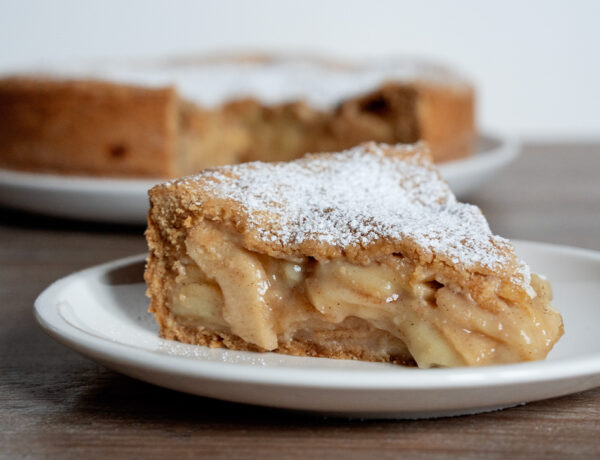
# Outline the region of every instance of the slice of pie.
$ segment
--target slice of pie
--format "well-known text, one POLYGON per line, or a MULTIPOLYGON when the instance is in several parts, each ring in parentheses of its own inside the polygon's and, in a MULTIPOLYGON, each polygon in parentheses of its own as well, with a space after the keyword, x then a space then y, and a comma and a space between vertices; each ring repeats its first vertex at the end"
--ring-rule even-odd
POLYGON ((155 186, 150 192, 151 207, 147 235, 150 252, 145 276, 151 305, 163 337, 193 344, 242 350, 271 351, 296 355, 414 364, 420 367, 485 365, 543 359, 563 333, 562 317, 551 305, 551 286, 544 278, 530 274, 529 267, 516 256, 511 242, 492 234, 482 212, 475 206, 458 202, 433 165, 424 144, 394 145, 367 143, 341 153, 312 155, 287 163, 252 163, 208 169, 198 175, 155 186))

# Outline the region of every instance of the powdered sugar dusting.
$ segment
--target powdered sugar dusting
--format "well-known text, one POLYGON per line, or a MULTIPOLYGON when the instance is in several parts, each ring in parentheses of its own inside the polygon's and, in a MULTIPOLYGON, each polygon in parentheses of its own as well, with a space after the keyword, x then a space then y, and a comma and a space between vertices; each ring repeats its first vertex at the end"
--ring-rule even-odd
MULTIPOLYGON (((392 147, 369 143, 338 154, 323 156, 317 155, 287 163, 250 163, 207 170, 198 176, 206 191, 217 197, 232 200, 240 204, 248 219, 248 225, 257 231, 262 240, 287 245, 296 245, 306 241, 316 241, 343 248, 354 245, 366 247, 381 239, 411 239, 427 252, 445 257, 449 263, 498 269, 510 263, 506 251, 510 244, 507 240, 492 234, 485 218, 476 206, 458 202, 429 159, 418 146, 396 146, 392 147), (392 148, 396 154, 386 154, 392 148)), ((518 271, 528 285, 526 265, 518 271)), ((193 176, 182 181, 195 181, 193 176)))
POLYGON ((484 216, 476 206, 458 202, 421 146, 366 143, 344 152, 330 155, 316 155, 286 163, 267 163, 255 162, 206 170, 198 175, 172 181, 166 184, 195 185, 192 189, 201 190, 196 205, 202 206, 206 195, 237 202, 246 216, 246 223, 265 242, 288 246, 296 246, 308 241, 321 242, 343 249, 357 246, 365 248, 381 240, 410 240, 427 253, 444 258, 446 263, 468 267, 493 270, 512 269, 511 281, 520 286, 532 297, 536 295, 531 287, 530 269, 521 259, 512 259, 513 247, 509 241, 492 233, 484 216))

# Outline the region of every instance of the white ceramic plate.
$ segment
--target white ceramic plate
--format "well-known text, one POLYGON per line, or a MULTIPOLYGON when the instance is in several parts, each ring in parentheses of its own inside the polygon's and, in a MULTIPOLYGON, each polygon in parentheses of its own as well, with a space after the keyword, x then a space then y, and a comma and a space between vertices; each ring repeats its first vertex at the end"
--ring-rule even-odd
MULTIPOLYGON (((147 190, 162 180, 113 179, 17 172, 8 170, 0 170, 0 204, 29 211, 55 216, 94 221, 130 224, 145 224, 148 210, 147 190)), ((449 162, 441 165, 442 172, 457 195, 463 196, 484 184, 503 167, 518 155, 519 149, 516 142, 489 135, 479 136, 476 155, 466 159, 449 162)))
POLYGON ((585 390, 600 385, 600 342, 596 334, 600 319, 600 253, 572 248, 519 241, 517 248, 535 271, 546 274, 554 285, 555 301, 564 317, 566 332, 546 361, 476 368, 434 369, 414 369, 395 365, 231 351, 183 344, 158 338, 158 329, 147 309, 148 303, 142 278, 144 256, 131 257, 78 272, 54 283, 35 302, 35 314, 40 325, 56 340, 112 369, 138 379, 179 391, 237 402, 355 417, 400 418, 434 417, 487 411, 585 390))

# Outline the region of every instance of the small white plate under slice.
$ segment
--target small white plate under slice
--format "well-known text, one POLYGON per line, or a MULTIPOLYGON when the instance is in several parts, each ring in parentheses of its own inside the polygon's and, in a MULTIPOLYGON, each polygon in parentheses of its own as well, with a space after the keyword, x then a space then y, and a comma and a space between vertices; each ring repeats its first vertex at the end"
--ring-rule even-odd
MULTIPOLYGON (((95 221, 128 224, 145 224, 148 210, 147 190, 164 179, 149 180, 97 178, 20 172, 0 169, 0 205, 21 209, 53 216, 95 221)), ((483 135, 478 138, 476 154, 468 158, 449 162, 439 165, 442 173, 457 196, 463 196, 481 186, 518 155, 519 149, 516 142, 490 135, 483 135)))
POLYGON ((237 402, 351 417, 392 418, 414 418, 447 416, 488 411, 586 390, 600 385, 600 342, 597 329, 600 322, 600 252, 519 241, 516 248, 536 272, 546 274, 553 284, 556 305, 563 315, 566 333, 545 361, 475 368, 419 369, 387 364, 286 356, 272 353, 242 352, 196 346, 161 339, 152 315, 147 312, 148 304, 142 279, 144 256, 134 256, 78 272, 56 282, 44 291, 35 302, 35 313, 38 323, 56 340, 111 369, 141 380, 183 392, 237 402))

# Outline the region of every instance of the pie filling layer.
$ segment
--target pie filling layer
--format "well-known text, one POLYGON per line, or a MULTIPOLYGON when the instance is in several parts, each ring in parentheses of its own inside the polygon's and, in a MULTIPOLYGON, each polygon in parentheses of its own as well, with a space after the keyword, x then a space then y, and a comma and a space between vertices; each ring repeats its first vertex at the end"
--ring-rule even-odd
POLYGON ((494 308, 484 308, 450 281, 398 254, 364 265, 352 264, 342 259, 319 261, 312 258, 278 259, 244 249, 232 235, 209 222, 203 222, 189 232, 185 242, 186 256, 181 259, 168 306, 174 321, 188 328, 238 337, 256 349, 267 351, 295 350, 293 354, 303 354, 301 346, 324 351, 326 356, 354 356, 374 361, 415 362, 419 367, 484 365, 543 359, 561 334, 561 317, 550 306, 551 293, 549 283, 533 274, 532 287, 536 294, 527 305, 516 305, 499 296, 494 308))

